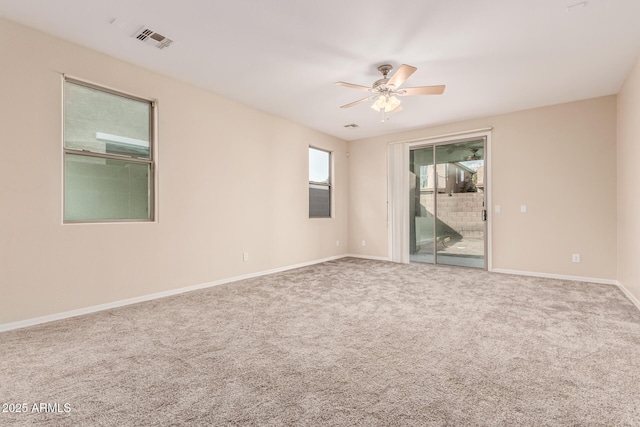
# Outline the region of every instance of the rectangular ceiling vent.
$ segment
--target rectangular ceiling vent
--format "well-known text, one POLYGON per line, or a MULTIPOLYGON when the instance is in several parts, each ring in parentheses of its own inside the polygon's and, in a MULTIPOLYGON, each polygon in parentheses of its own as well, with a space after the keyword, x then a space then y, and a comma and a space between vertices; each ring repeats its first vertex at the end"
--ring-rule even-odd
POLYGON ((166 37, 145 27, 143 27, 133 36, 137 39, 155 47, 159 49, 163 49, 167 47, 173 43, 173 40, 166 37))

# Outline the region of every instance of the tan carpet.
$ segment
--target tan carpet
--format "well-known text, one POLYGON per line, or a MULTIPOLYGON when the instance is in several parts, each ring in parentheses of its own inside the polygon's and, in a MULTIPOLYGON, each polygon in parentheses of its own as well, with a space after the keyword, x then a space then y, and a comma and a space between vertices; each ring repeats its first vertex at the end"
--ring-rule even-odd
POLYGON ((353 425, 362 426, 395 425, 532 425, 640 425, 640 313, 615 286, 494 274, 470 269, 397 264, 356 259, 345 259, 108 311, 0 334, 0 403, 27 403, 28 413, 0 413, 0 425, 148 425, 353 425), (33 411, 33 404, 48 403, 55 413, 33 411))

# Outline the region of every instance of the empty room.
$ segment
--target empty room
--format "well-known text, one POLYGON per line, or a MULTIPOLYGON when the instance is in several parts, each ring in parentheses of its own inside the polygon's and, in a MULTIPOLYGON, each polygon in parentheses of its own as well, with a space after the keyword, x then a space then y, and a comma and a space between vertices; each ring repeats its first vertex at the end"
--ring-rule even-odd
POLYGON ((494 426, 640 426, 640 199, 636 166, 640 165, 640 6, 637 0, 441 1, 239 1, 0 0, 0 199, 0 425, 115 425, 494 426))

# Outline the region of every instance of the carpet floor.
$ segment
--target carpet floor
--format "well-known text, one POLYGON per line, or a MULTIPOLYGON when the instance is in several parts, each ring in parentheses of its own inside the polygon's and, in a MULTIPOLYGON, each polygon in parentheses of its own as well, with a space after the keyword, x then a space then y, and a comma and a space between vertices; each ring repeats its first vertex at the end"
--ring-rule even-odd
POLYGON ((0 425, 158 426, 163 425, 455 426, 466 425, 527 426, 640 425, 640 312, 615 286, 496 274, 472 269, 414 264, 408 265, 348 258, 0 334, 0 425))

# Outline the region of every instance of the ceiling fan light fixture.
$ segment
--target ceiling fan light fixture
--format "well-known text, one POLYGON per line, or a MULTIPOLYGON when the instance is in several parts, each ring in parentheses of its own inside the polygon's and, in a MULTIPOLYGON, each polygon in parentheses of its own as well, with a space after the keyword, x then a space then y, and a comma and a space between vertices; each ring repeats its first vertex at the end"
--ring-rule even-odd
POLYGON ((385 106, 385 111, 388 112, 395 110, 401 103, 401 101, 395 96, 392 96, 388 97, 387 102, 385 106))
POLYGON ((383 94, 378 96, 375 102, 371 106, 372 109, 379 112, 381 111, 388 112, 392 111, 399 106, 401 102, 398 98, 394 96, 390 96, 387 94, 383 94))
POLYGON ((380 111, 384 109, 387 102, 386 97, 386 96, 382 94, 383 95, 379 95, 371 106, 371 108, 377 111, 380 111))

